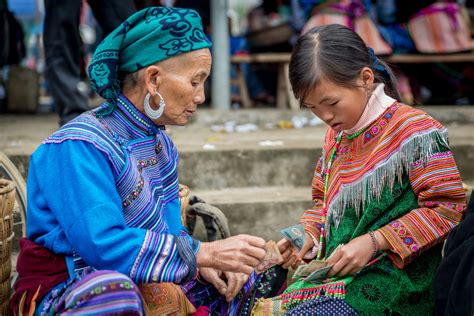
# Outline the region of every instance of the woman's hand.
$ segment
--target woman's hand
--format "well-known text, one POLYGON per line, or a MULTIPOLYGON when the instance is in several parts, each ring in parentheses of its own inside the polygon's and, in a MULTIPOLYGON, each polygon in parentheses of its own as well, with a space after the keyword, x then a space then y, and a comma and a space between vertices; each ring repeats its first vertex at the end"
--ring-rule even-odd
POLYGON ((238 294, 242 287, 248 280, 248 276, 242 273, 226 272, 219 271, 212 268, 201 268, 199 271, 201 277, 211 284, 218 290, 220 294, 226 297, 226 301, 229 302, 238 294))
POLYGON ((358 273, 370 260, 373 254, 373 246, 369 234, 365 234, 352 240, 347 244, 340 247, 331 255, 328 261, 328 265, 333 265, 333 266, 329 273, 329 276, 343 276, 358 273))
POLYGON ((221 295, 226 295, 227 291, 227 285, 221 277, 222 273, 222 271, 216 270, 212 268, 202 267, 204 268, 199 268, 199 275, 206 281, 213 285, 218 291, 221 295))
POLYGON ((300 262, 297 257, 297 253, 295 248, 293 246, 287 239, 283 238, 277 243, 278 248, 283 258, 282 267, 287 270, 291 266, 294 270, 298 266, 300 262))
POLYGON ((258 264, 265 256, 265 240, 258 237, 247 235, 240 235, 221 240, 201 244, 197 254, 197 263, 198 267, 211 267, 218 270, 243 273, 250 275, 258 264))
POLYGON ((248 281, 249 277, 247 274, 242 273, 228 272, 224 272, 225 278, 226 276, 227 286, 227 291, 225 295, 227 303, 228 302, 230 302, 240 291, 244 284, 248 281))

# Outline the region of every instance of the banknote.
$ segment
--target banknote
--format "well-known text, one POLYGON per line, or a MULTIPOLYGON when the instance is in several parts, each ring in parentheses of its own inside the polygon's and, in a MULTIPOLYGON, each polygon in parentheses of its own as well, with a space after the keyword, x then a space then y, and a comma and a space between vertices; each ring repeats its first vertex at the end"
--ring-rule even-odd
POLYGON ((328 274, 332 267, 332 265, 328 265, 326 266, 321 268, 314 271, 306 277, 305 276, 304 281, 309 282, 319 281, 324 280, 328 278, 328 274))
POLYGON ((259 274, 265 271, 274 266, 282 263, 283 262, 283 258, 278 248, 278 247, 274 241, 271 240, 266 243, 265 248, 265 256, 257 266, 255 269, 256 273, 259 274))
POLYGON ((326 260, 313 260, 307 264, 303 264, 298 267, 293 275, 293 278, 300 278, 305 277, 309 275, 314 271, 322 268, 326 266, 327 266, 327 264, 326 260))
POLYGON ((305 240, 305 232, 303 226, 300 224, 292 226, 283 229, 280 231, 283 236, 289 241, 291 242, 293 246, 299 250, 302 248, 305 240))

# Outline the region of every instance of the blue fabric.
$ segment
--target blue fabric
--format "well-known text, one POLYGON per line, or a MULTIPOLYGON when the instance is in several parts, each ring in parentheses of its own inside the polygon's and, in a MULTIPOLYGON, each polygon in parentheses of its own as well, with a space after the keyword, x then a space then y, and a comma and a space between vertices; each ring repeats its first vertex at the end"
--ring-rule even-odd
POLYGON ((73 255, 73 249, 89 264, 98 269, 110 269, 128 274, 144 240, 146 230, 136 228, 126 227, 122 212, 121 201, 115 189, 114 177, 107 158, 91 144, 85 142, 68 140, 60 145, 49 144, 40 146, 31 159, 28 181, 28 202, 27 218, 28 238, 58 254, 73 255))
POLYGON ((177 166, 179 157, 176 148, 162 127, 157 126, 135 108, 124 96, 120 96, 116 105, 108 116, 99 118, 92 112, 85 113, 64 126, 44 141, 31 158, 28 191, 27 229, 29 239, 59 254, 66 255, 69 270, 72 277, 88 266, 101 270, 113 270, 129 275, 135 282, 181 282, 195 276, 196 270, 195 256, 200 244, 189 235, 181 223, 177 166))
POLYGON ((319 299, 313 300, 309 300, 288 311, 284 315, 319 315, 321 316, 338 315, 356 316, 359 315, 351 306, 341 299, 336 299, 325 297, 319 299))

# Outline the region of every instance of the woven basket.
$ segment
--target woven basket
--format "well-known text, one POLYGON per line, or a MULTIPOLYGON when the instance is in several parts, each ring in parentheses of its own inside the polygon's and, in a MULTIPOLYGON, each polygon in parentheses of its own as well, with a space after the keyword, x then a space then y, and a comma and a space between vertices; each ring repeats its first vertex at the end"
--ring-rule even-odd
POLYGON ((179 196, 181 207, 181 217, 183 226, 186 227, 186 210, 189 204, 189 195, 190 191, 189 187, 185 186, 186 185, 179 184, 179 196))
POLYGON ((13 236, 12 227, 13 209, 15 201, 16 190, 13 182, 5 179, 0 179, 0 259, 0 276, 1 280, 0 287, 0 315, 9 315, 8 308, 10 293, 10 275, 12 267, 11 258, 11 252, 13 236))
POLYGON ((13 216, 11 215, 6 215, 5 217, 0 219, 0 241, 7 239, 12 235, 13 229, 13 216))
POLYGON ((0 264, 0 282, 2 282, 10 278, 12 267, 12 261, 10 260, 6 260, 4 263, 0 264))

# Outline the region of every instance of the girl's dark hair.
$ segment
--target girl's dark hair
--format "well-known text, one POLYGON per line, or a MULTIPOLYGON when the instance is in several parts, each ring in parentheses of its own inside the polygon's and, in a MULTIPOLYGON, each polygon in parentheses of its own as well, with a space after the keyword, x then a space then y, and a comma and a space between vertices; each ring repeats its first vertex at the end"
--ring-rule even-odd
POLYGON ((400 100, 395 78, 389 66, 368 51, 369 49, 359 35, 343 25, 332 24, 316 27, 311 29, 297 40, 292 52, 289 67, 289 79, 295 96, 301 103, 313 87, 319 84, 322 78, 327 78, 335 83, 349 87, 356 87, 355 81, 359 76, 362 68, 368 67, 373 70, 376 83, 384 83, 386 93, 395 99, 400 100))

